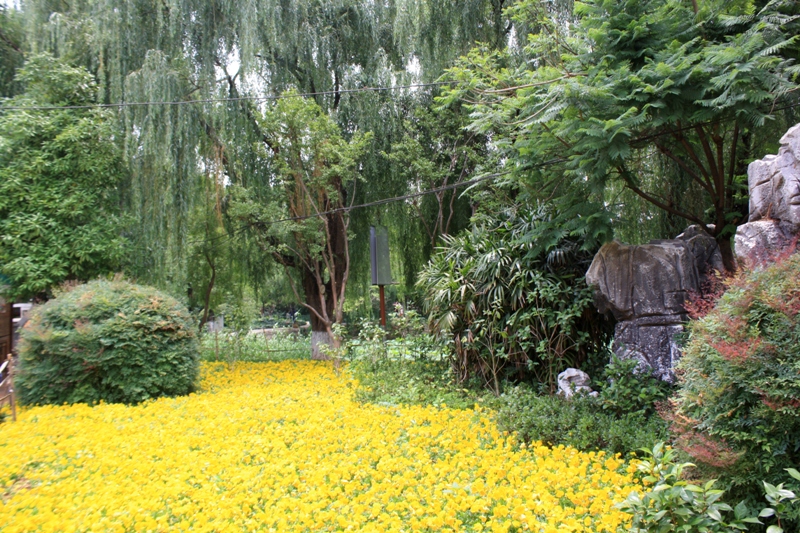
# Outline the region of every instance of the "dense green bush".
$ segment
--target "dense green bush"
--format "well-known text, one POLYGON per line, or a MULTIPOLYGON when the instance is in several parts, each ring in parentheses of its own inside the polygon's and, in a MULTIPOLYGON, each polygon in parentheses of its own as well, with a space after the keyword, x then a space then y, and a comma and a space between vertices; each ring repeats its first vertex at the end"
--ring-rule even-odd
POLYGON ((198 371, 198 350, 195 329, 187 309, 173 298, 151 288, 120 281, 94 281, 77 287, 34 309, 21 335, 20 352, 20 370, 17 382, 21 402, 28 404, 96 403, 101 402, 135 403, 152 398, 185 394, 193 390, 198 371))
POLYGON ((563 444, 583 450, 604 450, 614 453, 624 453, 647 447, 667 437, 667 425, 659 416, 648 416, 642 411, 618 414, 603 410, 600 400, 587 396, 576 396, 568 400, 560 396, 540 395, 528 387, 521 386, 508 389, 499 399, 500 406, 497 411, 498 426, 503 430, 516 432, 524 441, 540 441, 551 446, 563 444))
POLYGON ((657 378, 648 372, 637 370, 638 363, 636 359, 619 360, 615 355, 604 371, 605 383, 601 384, 602 388, 599 395, 600 404, 604 410, 620 415, 638 412, 648 415, 655 414, 657 403, 667 399, 672 387, 668 383, 657 378))
POLYGON ((547 209, 516 206, 491 216, 485 215, 475 219, 471 230, 445 240, 445 245, 420 273, 418 285, 424 294, 431 330, 451 342, 452 351, 451 364, 459 383, 478 377, 497 395, 504 380, 541 382, 555 393, 557 374, 568 367, 584 367, 598 357, 604 359, 612 324, 601 317, 592 306, 592 292, 585 282, 584 275, 593 255, 592 250, 585 249, 580 236, 563 235, 557 242, 544 243, 538 236, 539 227, 551 216, 547 209))
POLYGON ((756 494, 761 492, 760 479, 777 485, 785 478, 784 469, 800 465, 800 325, 800 255, 794 254, 766 268, 740 274, 730 282, 727 290, 710 313, 689 325, 689 339, 678 367, 681 378, 674 427, 678 434, 678 444, 698 462, 716 469, 713 475, 745 492, 756 494))

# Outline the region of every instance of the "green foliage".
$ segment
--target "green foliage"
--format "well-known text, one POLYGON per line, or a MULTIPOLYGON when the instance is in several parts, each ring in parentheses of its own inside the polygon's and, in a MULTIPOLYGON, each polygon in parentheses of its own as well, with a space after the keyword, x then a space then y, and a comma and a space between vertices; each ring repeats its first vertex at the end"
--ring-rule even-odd
MULTIPOLYGON (((89 0, 78 2, 27 0, 19 4, 26 50, 46 50, 90 69, 100 83, 100 99, 103 103, 196 101, 232 97, 271 98, 293 88, 302 93, 316 93, 315 102, 338 124, 345 140, 358 131, 375 133, 359 167, 370 186, 351 189, 347 200, 358 204, 409 193, 412 187, 399 176, 401 170, 382 155, 404 136, 403 119, 415 116, 414 109, 430 104, 425 89, 349 92, 363 87, 382 87, 438 79, 443 67, 478 41, 501 44, 513 29, 503 11, 507 0, 471 0, 455 3, 444 0, 404 0, 382 3, 369 0, 330 0, 314 1, 256 0, 245 5, 234 0, 176 2, 168 0, 157 8, 151 0, 89 0)), ((196 216, 198 170, 218 169, 223 182, 250 187, 271 182, 273 167, 261 155, 265 137, 259 124, 262 107, 258 103, 242 100, 234 102, 127 106, 119 113, 131 175, 131 208, 139 224, 130 236, 138 248, 129 270, 150 283, 183 292, 186 281, 184 261, 187 240, 193 240, 191 219, 196 216)), ((353 284, 361 297, 368 290, 369 268, 368 228, 377 222, 390 228, 394 250, 402 238, 404 250, 394 260, 409 263, 406 279, 409 292, 419 265, 426 261, 422 225, 407 223, 411 205, 397 204, 353 211, 352 242, 353 284)), ((237 239, 235 246, 244 253, 232 258, 237 272, 245 272, 253 289, 264 285, 266 263, 255 239, 237 239)), ((203 274, 205 257, 194 256, 190 280, 197 293, 210 280, 210 273, 203 274)), ((453 227, 463 227, 466 201, 461 201, 453 227)), ((292 291, 282 278, 280 298, 292 291)))
POLYGON ((497 417, 498 426, 503 430, 515 432, 526 441, 540 441, 551 446, 562 445, 571 446, 581 450, 605 450, 612 453, 627 453, 667 437, 667 424, 657 416, 647 415, 641 411, 617 414, 603 410, 601 403, 589 396, 577 396, 567 400, 560 396, 540 395, 524 385, 508 389, 498 400, 497 417))
POLYGON ((614 356, 611 362, 606 367, 604 373, 606 383, 601 390, 598 397, 603 409, 619 415, 640 412, 646 415, 654 415, 657 402, 663 401, 669 396, 672 386, 649 373, 636 371, 638 363, 635 359, 621 360, 614 356))
POLYGON ((237 361, 248 362, 257 362, 280 361, 291 359, 308 359, 310 355, 310 343, 309 338, 289 333, 279 333, 269 336, 261 334, 240 334, 230 331, 225 331, 217 334, 209 333, 202 335, 200 345, 200 359, 204 361, 225 361, 232 363, 237 361))
POLYGON ((194 390, 198 370, 197 343, 194 324, 186 308, 174 299, 152 288, 121 281, 91 281, 34 308, 29 321, 21 333, 19 374, 16 383, 22 404, 96 403, 101 402, 135 403, 153 398, 186 394, 194 390))
POLYGON ((732 270, 734 260, 729 241, 737 223, 744 218, 742 198, 737 197, 749 159, 759 154, 752 153, 756 135, 775 136, 764 124, 776 119, 778 104, 790 103, 800 68, 791 60, 798 47, 798 20, 791 1, 775 0, 757 9, 751 2, 684 2, 672 0, 622 1, 591 0, 576 3, 573 19, 558 19, 547 1, 527 0, 516 3, 509 11, 516 23, 536 28, 519 54, 475 49, 449 72, 456 84, 441 100, 445 104, 464 98, 472 103, 473 130, 493 134, 521 181, 551 200, 569 205, 608 192, 607 184, 614 182, 670 214, 703 225, 719 241, 727 268, 732 270), (671 186, 664 197, 653 174, 659 167, 651 163, 656 153, 674 163, 704 201, 670 202, 671 186), (562 164, 540 167, 551 160, 562 164))
POLYGON ((632 528, 625 530, 631 533, 665 533, 670 532, 701 533, 730 533, 747 530, 747 524, 760 524, 757 518, 750 516, 747 507, 741 504, 733 508, 720 500, 725 491, 713 488, 716 481, 712 480, 699 486, 682 479, 684 470, 692 465, 688 463, 679 464, 674 462, 674 451, 664 447, 663 443, 658 443, 652 450, 644 449, 647 457, 639 462, 638 469, 652 489, 642 495, 634 491, 618 507, 633 516, 632 528))
POLYGON ((422 358, 409 360, 386 358, 373 360, 361 359, 348 363, 348 370, 358 382, 358 387, 355 392, 355 396, 359 401, 393 405, 401 404, 412 405, 436 405, 459 409, 469 409, 482 402, 491 406, 491 400, 486 398, 478 391, 470 389, 456 383, 450 366, 446 361, 422 358))
POLYGON ((739 486, 739 491, 752 497, 760 491, 758 479, 777 484, 781 479, 783 469, 800 464, 800 362, 797 349, 800 344, 800 255, 794 254, 765 268, 741 273, 730 282, 727 291, 707 315, 688 324, 689 339, 678 367, 681 376, 675 428, 683 438, 684 448, 699 462, 720 468, 715 472, 724 482, 739 486), (708 454, 709 448, 727 452, 728 464, 715 464, 721 453, 708 454))
POLYGON ((0 9, 0 98, 14 96, 19 89, 19 84, 15 79, 16 70, 24 64, 24 56, 25 40, 23 26, 23 18, 20 12, 4 4, 0 9))
POLYGON ((128 250, 126 239, 121 236, 120 189, 125 173, 112 117, 107 110, 66 109, 62 106, 94 103, 96 87, 92 76, 86 70, 71 67, 48 55, 33 56, 19 71, 17 78, 25 88, 24 93, 7 101, 8 106, 49 105, 57 107, 45 113, 10 111, 0 114, 0 273, 10 281, 7 295, 16 300, 45 295, 54 287, 65 280, 84 280, 118 270, 128 250))
POLYGON ((384 404, 440 405, 456 408, 471 408, 479 401, 483 401, 480 392, 457 384, 451 368, 446 358, 447 347, 434 336, 425 332, 423 319, 413 310, 405 310, 398 304, 394 313, 390 313, 387 321, 389 325, 388 330, 368 320, 362 320, 355 338, 345 338, 341 350, 343 359, 347 360, 347 369, 359 383, 354 395, 361 401, 384 404))
MULTIPOLYGON (((785 533, 781 519, 790 516, 797 518, 800 513, 800 509, 797 508, 797 504, 800 504, 800 497, 794 492, 785 488, 783 483, 776 486, 763 481, 765 496, 770 506, 761 510, 759 514, 759 518, 769 518, 773 517, 777 523, 767 528, 767 533, 785 533)), ((793 468, 785 469, 794 480, 800 481, 800 472, 793 468)))
MULTIPOLYGON (((361 177, 359 162, 372 136, 359 133, 346 140, 337 124, 312 100, 299 97, 296 91, 289 91, 258 121, 266 140, 259 152, 272 176, 267 182, 248 187, 236 186, 231 195, 229 212, 233 219, 245 224, 256 243, 288 271, 293 269, 300 280, 299 287, 293 285, 294 293, 303 298, 303 304, 311 313, 313 331, 329 331, 333 323, 341 323, 350 265, 348 236, 349 216, 346 209, 349 191, 361 177)), ((294 278, 287 276, 291 283, 294 278)))
MULTIPOLYGON (((752 524, 764 525, 759 519, 775 522, 766 528, 766 533, 784 533, 785 517, 798 513, 796 506, 800 499, 782 483, 776 486, 763 481, 764 496, 771 507, 762 508, 756 518, 745 503, 741 502, 733 508, 722 501, 725 491, 713 488, 717 480, 710 480, 701 485, 695 485, 686 480, 684 470, 695 465, 688 463, 676 463, 672 448, 665 448, 663 443, 658 443, 650 450, 644 447, 645 458, 637 463, 642 480, 653 488, 643 495, 633 492, 618 507, 633 516, 633 524, 625 533, 665 533, 675 531, 690 533, 732 533, 738 531, 752 530, 752 524)), ((786 471, 795 480, 800 481, 800 472, 789 467, 786 471)))
POLYGON ((532 375, 554 392, 557 374, 569 366, 580 366, 602 351, 609 331, 592 307, 592 294, 582 277, 592 253, 582 248, 580 239, 566 237, 554 242, 538 238, 539 226, 547 224, 548 212, 542 208, 523 214, 525 207, 519 206, 497 214, 476 219, 472 230, 445 240, 446 246, 438 252, 420 274, 418 285, 424 293, 431 330, 452 340, 452 364, 459 383, 476 376, 498 395, 501 382, 508 377, 519 379, 532 375))
MULTIPOLYGON (((390 151, 384 153, 397 179, 414 191, 432 190, 472 179, 478 168, 492 168, 487 137, 466 131, 468 117, 462 105, 438 109, 431 109, 431 99, 420 98, 411 109, 407 119, 403 121, 401 139, 393 143, 390 151)), ((447 190, 413 199, 403 205, 407 225, 413 220, 418 227, 413 228, 417 235, 416 250, 408 249, 414 256, 404 260, 406 279, 410 286, 415 280, 417 271, 409 272, 409 268, 418 267, 429 259, 443 235, 455 235, 469 224, 474 189, 468 196, 463 188, 447 190)), ((401 232, 401 241, 407 240, 409 236, 401 232)))
POLYGON ((389 359, 399 361, 417 361, 423 359, 441 361, 446 358, 447 348, 440 340, 426 331, 423 318, 413 309, 405 309, 399 304, 395 304, 396 311, 387 317, 388 329, 384 328, 368 319, 362 319, 358 325, 358 332, 355 338, 346 339, 346 358, 351 361, 367 360, 374 361, 389 359))

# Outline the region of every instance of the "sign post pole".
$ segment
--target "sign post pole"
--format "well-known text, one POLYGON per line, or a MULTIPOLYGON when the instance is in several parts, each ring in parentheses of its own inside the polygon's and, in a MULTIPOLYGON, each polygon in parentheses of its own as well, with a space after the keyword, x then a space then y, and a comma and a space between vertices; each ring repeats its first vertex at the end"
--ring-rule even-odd
POLYGON ((380 322, 381 326, 385 328, 387 324, 386 321, 385 295, 384 289, 384 285, 379 285, 380 312, 380 322))
POLYGON ((388 236, 386 228, 378 227, 370 227, 370 246, 371 264, 372 284, 379 286, 380 310, 380 325, 385 328, 387 324, 386 315, 385 292, 385 285, 390 285, 395 283, 392 279, 389 255, 388 236))

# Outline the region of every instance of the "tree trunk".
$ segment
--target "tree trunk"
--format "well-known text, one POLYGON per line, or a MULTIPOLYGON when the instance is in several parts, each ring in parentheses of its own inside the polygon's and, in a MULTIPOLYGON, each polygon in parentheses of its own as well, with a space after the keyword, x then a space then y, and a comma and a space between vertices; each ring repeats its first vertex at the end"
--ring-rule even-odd
POLYGON ((316 313, 312 311, 310 315, 311 331, 311 357, 315 360, 326 360, 330 358, 321 348, 321 344, 332 345, 332 340, 329 333, 329 326, 319 315, 323 317, 331 317, 333 310, 333 304, 331 292, 328 286, 325 287, 325 292, 324 296, 320 294, 320 288, 316 280, 315 272, 305 268, 302 273, 302 282, 305 300, 306 304, 316 310, 316 313), (320 302, 324 302, 324 308, 320 307, 320 302))
POLYGON ((211 269, 212 274, 205 294, 204 303, 203 315, 199 325, 199 332, 202 333, 204 327, 207 322, 209 314, 210 300, 211 294, 214 287, 216 274, 216 268, 215 263, 211 260, 210 256, 206 254, 206 259, 211 269))
POLYGON ((737 268, 737 264, 734 251, 730 237, 721 238, 717 235, 716 239, 722 256, 723 265, 727 272, 727 274, 732 274, 736 272, 737 268))
MULTIPOLYGON (((302 282, 306 306, 312 307, 316 312, 311 311, 311 357, 316 360, 331 359, 321 348, 322 343, 336 349, 338 343, 333 337, 331 330, 332 325, 341 319, 341 301, 335 299, 344 297, 342 289, 346 281, 349 269, 346 244, 347 234, 343 219, 339 214, 327 215, 327 233, 326 237, 329 247, 322 254, 327 254, 327 263, 333 271, 326 268, 325 260, 306 258, 305 265, 314 265, 314 269, 304 268, 302 274, 302 282), (318 280, 328 276, 328 281, 321 286, 318 280), (338 301, 339 309, 335 305, 338 301)), ((325 205, 326 210, 336 206, 325 205)))

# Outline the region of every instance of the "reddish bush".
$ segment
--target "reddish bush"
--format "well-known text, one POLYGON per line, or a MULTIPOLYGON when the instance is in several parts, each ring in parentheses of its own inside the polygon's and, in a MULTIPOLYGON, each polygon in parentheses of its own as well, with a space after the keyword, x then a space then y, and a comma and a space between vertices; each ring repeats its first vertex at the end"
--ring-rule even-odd
POLYGON ((785 480, 784 469, 800 464, 800 322, 800 253, 780 258, 775 264, 749 272, 745 271, 724 281, 725 291, 708 310, 715 291, 703 298, 695 298, 687 308, 696 319, 688 325, 689 339, 679 366, 680 390, 670 421, 679 446, 694 457, 697 462, 719 469, 715 475, 732 484, 752 488, 753 494, 761 494, 760 479, 776 484, 785 480))

